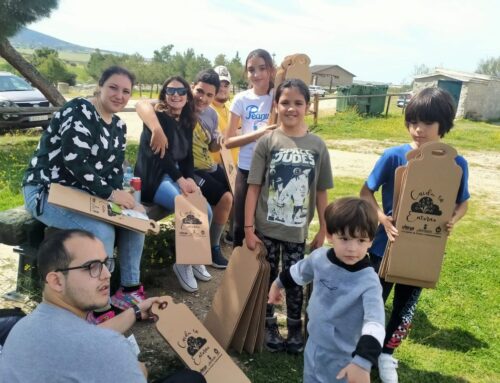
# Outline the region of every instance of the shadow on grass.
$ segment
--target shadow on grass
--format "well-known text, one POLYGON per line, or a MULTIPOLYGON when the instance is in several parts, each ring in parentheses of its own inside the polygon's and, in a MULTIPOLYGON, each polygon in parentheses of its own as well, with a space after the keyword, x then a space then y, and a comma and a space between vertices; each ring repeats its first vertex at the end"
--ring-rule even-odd
POLYGON ((400 382, 407 382, 430 383, 469 383, 469 381, 463 378, 454 376, 446 375, 438 372, 432 371, 424 371, 411 368, 407 364, 403 363, 399 363, 398 373, 400 382))
POLYGON ((476 338, 473 334, 460 328, 442 329, 437 327, 432 324, 425 313, 421 311, 417 311, 413 323, 413 329, 409 335, 413 341, 417 342, 424 345, 447 350, 453 350, 461 352, 467 352, 474 349, 489 348, 489 344, 476 338))
MULTIPOLYGON (((432 371, 425 371, 414 369, 410 367, 406 364, 400 361, 398 369, 398 378, 399 382, 404 383, 450 383, 469 383, 469 381, 463 378, 454 376, 446 375, 438 372, 432 371)), ((381 380, 379 378, 377 369, 373 369, 371 375, 371 383, 381 383, 381 380)))

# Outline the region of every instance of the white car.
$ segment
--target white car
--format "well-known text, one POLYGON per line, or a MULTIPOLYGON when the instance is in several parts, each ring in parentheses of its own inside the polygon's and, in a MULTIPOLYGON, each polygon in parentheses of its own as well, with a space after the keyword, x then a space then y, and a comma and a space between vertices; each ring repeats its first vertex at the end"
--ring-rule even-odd
POLYGON ((322 87, 315 85, 310 85, 309 88, 310 95, 313 96, 317 94, 321 97, 324 97, 326 93, 326 92, 322 87))

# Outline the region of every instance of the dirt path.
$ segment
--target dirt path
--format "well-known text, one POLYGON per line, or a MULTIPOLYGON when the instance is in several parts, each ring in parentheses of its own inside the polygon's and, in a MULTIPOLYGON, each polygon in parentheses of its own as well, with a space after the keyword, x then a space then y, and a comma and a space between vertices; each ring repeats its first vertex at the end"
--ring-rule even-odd
MULTIPOLYGON (((395 145, 395 143, 369 140, 330 140, 326 143, 330 149, 330 154, 334 177, 353 177, 366 178, 372 169, 376 161, 385 148, 395 145)), ((477 197, 481 197, 484 202, 497 205, 500 198, 500 153, 487 151, 478 152, 474 151, 464 151, 460 153, 467 159, 469 167, 469 189, 472 195, 477 197)))

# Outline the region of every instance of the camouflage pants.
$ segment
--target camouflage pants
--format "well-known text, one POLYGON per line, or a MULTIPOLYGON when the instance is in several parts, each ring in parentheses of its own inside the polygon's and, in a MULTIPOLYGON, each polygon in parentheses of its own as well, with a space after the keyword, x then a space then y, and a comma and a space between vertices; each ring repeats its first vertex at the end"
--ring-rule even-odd
MULTIPOLYGON (((281 260, 282 271, 288 269, 300 260, 304 258, 305 246, 305 242, 301 243, 287 242, 266 237, 259 233, 258 236, 263 242, 267 250, 267 259, 271 267, 270 276, 270 284, 276 279, 279 273, 279 265, 281 260)), ((302 286, 297 286, 292 288, 286 289, 286 299, 287 317, 296 320, 300 320, 301 316, 303 301, 303 290, 302 286)), ((274 316, 274 305, 268 303, 266 313, 266 317, 270 318, 274 316)))

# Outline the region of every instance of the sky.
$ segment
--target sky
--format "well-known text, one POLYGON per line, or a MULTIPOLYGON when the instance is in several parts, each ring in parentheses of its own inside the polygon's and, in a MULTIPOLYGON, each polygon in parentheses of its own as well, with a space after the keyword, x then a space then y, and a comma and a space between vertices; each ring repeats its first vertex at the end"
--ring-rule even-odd
POLYGON ((268 50, 279 64, 285 56, 295 53, 306 53, 311 59, 311 65, 338 65, 356 75, 355 80, 386 82, 396 84, 411 82, 416 66, 425 65, 430 68, 438 67, 469 72, 475 71, 481 59, 500 56, 500 1, 495 0, 347 0, 174 0, 59 0, 59 7, 48 17, 26 27, 75 44, 126 53, 139 53, 145 57, 153 57, 153 51, 169 44, 174 44, 174 51, 183 52, 190 47, 211 60, 221 53, 232 59, 238 51, 243 61, 251 50, 261 48, 268 50))

